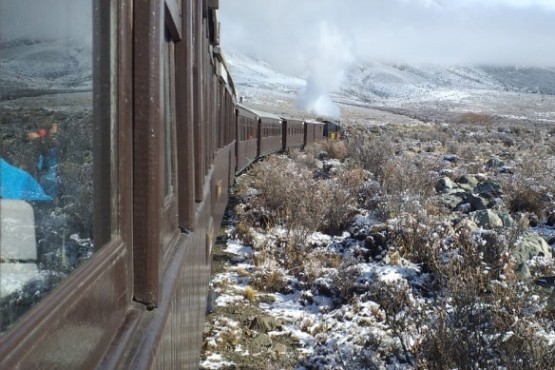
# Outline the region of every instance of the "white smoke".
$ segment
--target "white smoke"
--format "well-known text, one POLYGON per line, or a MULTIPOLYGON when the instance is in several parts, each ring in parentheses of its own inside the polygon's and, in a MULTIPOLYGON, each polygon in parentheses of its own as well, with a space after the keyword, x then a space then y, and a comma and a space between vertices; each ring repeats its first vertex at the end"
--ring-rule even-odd
POLYGON ((321 21, 319 25, 314 43, 306 46, 307 56, 306 62, 308 67, 308 74, 306 86, 298 92, 297 101, 299 107, 308 112, 319 115, 336 118, 340 118, 340 107, 330 98, 330 93, 338 90, 341 86, 348 68, 354 61, 354 57, 352 51, 352 44, 343 32, 333 25, 325 21, 321 21))

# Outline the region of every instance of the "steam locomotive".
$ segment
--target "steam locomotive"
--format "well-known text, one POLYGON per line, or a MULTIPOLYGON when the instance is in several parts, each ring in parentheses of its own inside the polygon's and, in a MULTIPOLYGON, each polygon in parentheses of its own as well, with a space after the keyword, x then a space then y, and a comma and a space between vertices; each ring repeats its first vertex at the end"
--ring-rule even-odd
MULTIPOLYGON (((18 175, 28 175, 41 184, 39 165, 25 165, 24 156, 44 165, 43 147, 56 154, 56 162, 47 169, 56 173, 56 187, 41 199, 3 195, 1 200, 0 271, 3 286, 0 295, 0 369, 193 369, 198 368, 214 235, 220 225, 235 176, 264 155, 310 144, 324 138, 323 122, 288 119, 237 104, 235 88, 219 45, 218 0, 92 0, 61 1, 65 6, 59 18, 49 22, 90 24, 91 53, 87 58, 84 44, 68 38, 76 33, 62 31, 63 42, 53 36, 24 37, 26 30, 46 26, 48 19, 29 20, 30 13, 8 4, 0 12, 0 72, 2 157, 18 175), (26 65, 44 68, 27 73, 21 72, 26 65), (88 15, 84 23, 73 18, 88 15), (86 12, 76 6, 83 2, 86 12)), ((21 3, 39 6, 40 1, 26 0, 21 3)))

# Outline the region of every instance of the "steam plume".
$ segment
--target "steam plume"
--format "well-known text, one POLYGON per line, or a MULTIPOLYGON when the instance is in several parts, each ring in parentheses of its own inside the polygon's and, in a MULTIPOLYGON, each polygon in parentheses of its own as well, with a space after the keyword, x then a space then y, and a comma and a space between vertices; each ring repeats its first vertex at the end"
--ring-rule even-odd
POLYGON ((348 39, 341 30, 325 21, 319 23, 318 33, 315 44, 307 46, 309 50, 307 64, 309 69, 306 87, 300 90, 297 97, 298 106, 302 109, 314 114, 337 118, 340 118, 340 110, 338 105, 331 100, 330 93, 340 88, 345 76, 347 68, 353 63, 352 46, 348 39))

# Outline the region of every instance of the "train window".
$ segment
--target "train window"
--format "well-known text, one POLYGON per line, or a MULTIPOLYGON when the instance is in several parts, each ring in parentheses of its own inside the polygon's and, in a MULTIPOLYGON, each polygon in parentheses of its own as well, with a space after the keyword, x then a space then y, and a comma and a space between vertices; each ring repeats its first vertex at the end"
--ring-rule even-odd
POLYGON ((175 180, 175 147, 174 143, 175 137, 174 131, 175 127, 175 115, 174 111, 175 91, 174 81, 175 71, 175 63, 174 44, 171 38, 170 32, 166 28, 165 37, 165 42, 163 43, 164 57, 161 64, 162 72, 162 95, 161 93, 163 111, 162 112, 163 116, 162 120, 164 141, 163 147, 164 195, 167 196, 174 192, 175 180))
POLYGON ((0 2, 0 285, 0 333, 5 330, 84 261, 90 258, 98 248, 118 232, 117 223, 116 170, 109 165, 98 173, 97 154, 104 148, 109 148, 105 152, 117 155, 117 146, 114 142, 113 113, 109 105, 112 91, 103 91, 104 97, 98 98, 93 92, 103 80, 109 81, 115 65, 99 66, 99 61, 93 63, 92 0, 80 0, 48 2, 24 0, 0 2), (105 232, 102 238, 93 239, 93 217, 98 206, 94 194, 93 177, 104 185, 103 225, 94 225, 105 232), (93 127, 98 120, 106 121, 102 125, 93 127), (106 72, 104 77, 99 77, 99 69, 106 72), (28 14, 42 14, 32 18, 28 14))

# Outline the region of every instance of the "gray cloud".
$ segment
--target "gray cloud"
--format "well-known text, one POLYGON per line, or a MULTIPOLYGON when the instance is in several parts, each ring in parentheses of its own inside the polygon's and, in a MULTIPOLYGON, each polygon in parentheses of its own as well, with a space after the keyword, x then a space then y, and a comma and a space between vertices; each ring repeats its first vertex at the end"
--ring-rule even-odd
POLYGON ((408 63, 521 65, 540 66, 555 66, 555 0, 377 0, 368 1, 354 0, 283 0, 275 1, 245 0, 221 0, 222 40, 224 49, 235 49, 265 58, 284 72, 302 73, 310 68, 310 61, 315 58, 313 45, 318 39, 320 23, 325 22, 333 27, 352 47, 352 52, 356 59, 408 63))
POLYGON ((88 44, 92 43, 92 0, 50 0, 46 1, 26 0, 0 0, 0 40, 9 40, 21 38, 26 39, 57 40, 73 39, 88 44))

